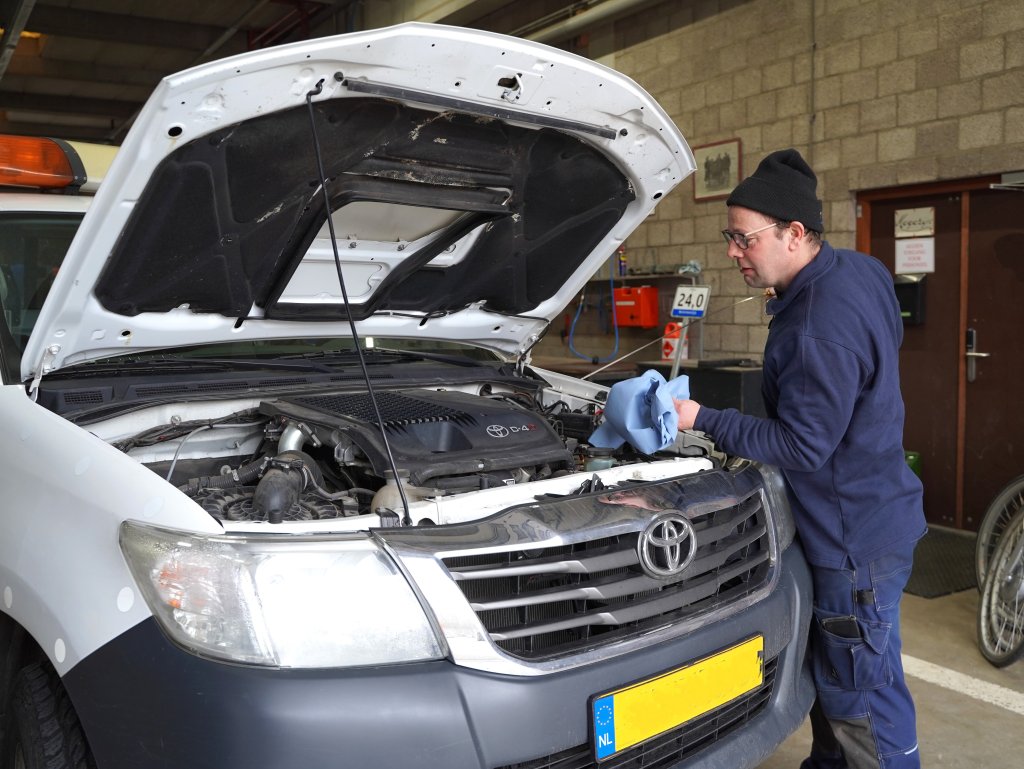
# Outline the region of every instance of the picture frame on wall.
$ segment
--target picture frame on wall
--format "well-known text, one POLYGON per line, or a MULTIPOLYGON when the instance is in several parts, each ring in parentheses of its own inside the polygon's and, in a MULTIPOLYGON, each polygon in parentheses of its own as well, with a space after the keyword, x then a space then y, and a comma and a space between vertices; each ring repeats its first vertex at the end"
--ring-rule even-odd
POLYGON ((700 201, 726 198, 737 185, 742 177, 741 160, 741 140, 736 138, 694 147, 692 148, 697 168, 694 176, 694 199, 700 201))

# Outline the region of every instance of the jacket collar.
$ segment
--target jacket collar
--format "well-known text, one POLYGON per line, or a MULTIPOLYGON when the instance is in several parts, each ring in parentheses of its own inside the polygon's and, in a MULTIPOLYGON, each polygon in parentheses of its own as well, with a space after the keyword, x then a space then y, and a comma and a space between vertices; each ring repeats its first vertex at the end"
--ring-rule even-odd
POLYGON ((836 261, 835 251, 827 241, 823 241, 820 250, 810 262, 799 271, 785 292, 768 301, 766 305, 766 311, 768 315, 776 315, 782 312, 794 301, 797 296, 821 276, 831 269, 836 261))

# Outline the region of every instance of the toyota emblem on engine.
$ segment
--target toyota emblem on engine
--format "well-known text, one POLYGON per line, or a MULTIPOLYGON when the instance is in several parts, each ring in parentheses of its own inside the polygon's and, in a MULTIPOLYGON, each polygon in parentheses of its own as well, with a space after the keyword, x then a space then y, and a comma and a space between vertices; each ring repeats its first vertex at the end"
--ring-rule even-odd
POLYGON ((642 568, 650 576, 657 578, 666 578, 678 575, 694 560, 697 547, 695 531, 691 523, 681 513, 669 513, 655 519, 640 536, 638 544, 638 554, 642 568))
POLYGON ((510 433, 509 429, 502 425, 492 424, 487 427, 486 430, 487 434, 495 438, 502 438, 507 437, 510 433))

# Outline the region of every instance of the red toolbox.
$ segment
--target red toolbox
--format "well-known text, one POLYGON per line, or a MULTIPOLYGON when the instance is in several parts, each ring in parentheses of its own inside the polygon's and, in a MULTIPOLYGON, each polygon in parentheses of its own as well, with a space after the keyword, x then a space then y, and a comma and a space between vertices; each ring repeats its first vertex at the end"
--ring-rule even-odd
POLYGON ((614 289, 614 307, 616 323, 620 326, 631 326, 647 328, 652 328, 660 325, 658 314, 658 291, 656 287, 643 286, 641 287, 627 287, 614 289))

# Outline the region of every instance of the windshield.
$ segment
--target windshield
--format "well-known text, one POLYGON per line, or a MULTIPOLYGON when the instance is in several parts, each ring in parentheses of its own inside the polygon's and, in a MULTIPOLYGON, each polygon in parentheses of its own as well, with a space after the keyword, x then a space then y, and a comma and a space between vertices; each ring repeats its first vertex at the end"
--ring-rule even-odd
POLYGON ((81 222, 81 214, 60 213, 54 212, 34 214, 21 213, 0 215, 0 305, 3 311, 0 326, 0 352, 3 362, 4 381, 11 382, 19 378, 21 356, 38 316, 39 311, 81 222))

